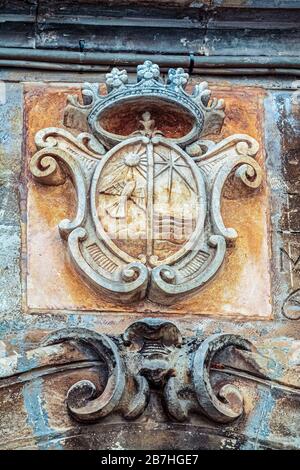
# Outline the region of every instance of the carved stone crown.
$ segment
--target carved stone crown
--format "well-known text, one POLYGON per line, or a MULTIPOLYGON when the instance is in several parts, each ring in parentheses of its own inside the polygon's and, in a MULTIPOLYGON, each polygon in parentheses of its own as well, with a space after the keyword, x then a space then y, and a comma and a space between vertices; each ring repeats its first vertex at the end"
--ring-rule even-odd
POLYGON ((110 147, 126 139, 129 135, 119 135, 108 131, 101 122, 108 121, 111 115, 116 115, 124 106, 137 107, 141 104, 143 109, 154 108, 165 114, 173 113, 181 114, 181 118, 189 124, 186 135, 169 139, 181 146, 186 145, 209 133, 218 132, 222 125, 225 116, 223 99, 211 99, 211 91, 208 87, 207 82, 202 82, 194 87, 192 94, 187 93, 185 89, 188 82, 189 76, 182 68, 170 69, 168 73, 167 82, 163 81, 160 75, 159 66, 148 60, 137 67, 137 83, 128 83, 128 76, 126 70, 121 70, 114 68, 106 75, 107 95, 99 94, 98 85, 85 83, 82 92, 85 105, 80 104, 76 98, 70 97, 70 104, 82 110, 88 110, 88 124, 93 134, 103 143, 110 147))
POLYGON ((81 276, 96 290, 116 301, 125 303, 147 299, 157 303, 169 305, 200 289, 217 274, 225 258, 227 244, 237 237, 236 231, 224 225, 221 210, 222 191, 228 177, 234 182, 239 178, 248 188, 255 189, 260 185, 262 177, 260 167, 254 158, 259 148, 258 143, 250 136, 241 134, 233 135, 218 143, 199 138, 220 130, 224 117, 224 100, 212 99, 206 81, 197 85, 191 95, 184 91, 189 76, 181 69, 170 69, 166 84, 161 81, 158 66, 147 61, 137 69, 137 84, 128 84, 127 72, 113 69, 107 76, 108 95, 99 94, 99 85, 84 85, 82 105, 76 97, 70 97, 65 120, 66 126, 91 132, 80 132, 76 137, 65 129, 51 128, 41 130, 36 135, 36 144, 39 150, 31 159, 30 170, 37 181, 51 185, 63 184, 67 176, 71 177, 77 193, 77 213, 73 220, 65 219, 59 225, 60 236, 67 241, 70 258, 81 276), (89 126, 84 129, 82 115, 89 126))

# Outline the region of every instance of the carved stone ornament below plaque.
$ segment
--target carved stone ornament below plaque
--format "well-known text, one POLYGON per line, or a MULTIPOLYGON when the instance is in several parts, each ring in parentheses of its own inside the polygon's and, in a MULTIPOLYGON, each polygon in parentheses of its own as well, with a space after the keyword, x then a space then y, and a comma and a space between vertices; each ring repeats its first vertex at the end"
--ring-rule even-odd
POLYGON ((64 129, 48 128, 39 131, 34 139, 38 148, 30 163, 30 170, 37 182, 48 185, 64 184, 67 176, 71 178, 77 193, 77 212, 73 220, 62 220, 59 225, 60 236, 67 241, 70 257, 81 276, 97 290, 115 300, 127 303, 147 298, 154 302, 169 305, 200 289, 216 275, 224 260, 227 244, 237 237, 236 231, 224 225, 221 210, 222 191, 228 178, 239 178, 247 187, 256 188, 260 185, 262 176, 260 167, 254 158, 259 148, 257 141, 247 135, 239 134, 230 136, 218 143, 203 139, 206 135, 219 132, 225 116, 223 100, 212 99, 206 81, 196 85, 191 95, 184 91, 189 75, 182 69, 170 69, 166 84, 161 80, 158 66, 147 61, 137 68, 137 83, 129 84, 126 71, 114 68, 107 76, 108 95, 99 94, 98 85, 85 84, 83 90, 83 104, 79 103, 76 97, 70 96, 64 122, 85 131, 76 136, 64 129))
POLYGON ((232 334, 215 334, 204 337, 184 337, 174 323, 161 319, 145 318, 131 324, 121 336, 110 336, 82 328, 68 328, 51 333, 42 342, 43 347, 72 341, 93 352, 107 371, 106 380, 102 385, 101 391, 91 380, 82 379, 72 385, 67 394, 66 403, 70 414, 77 420, 83 422, 96 422, 109 415, 116 413, 128 420, 134 420, 145 414, 152 396, 157 395, 162 403, 164 411, 170 419, 181 422, 189 421, 192 414, 203 415, 217 423, 230 423, 244 414, 244 399, 242 382, 249 380, 260 380, 276 386, 275 376, 280 372, 280 365, 274 360, 261 354, 251 342, 240 335, 232 334), (235 373, 240 368, 248 373, 240 373, 240 382, 233 381, 235 373), (225 372, 225 377, 214 378, 214 373, 225 372))

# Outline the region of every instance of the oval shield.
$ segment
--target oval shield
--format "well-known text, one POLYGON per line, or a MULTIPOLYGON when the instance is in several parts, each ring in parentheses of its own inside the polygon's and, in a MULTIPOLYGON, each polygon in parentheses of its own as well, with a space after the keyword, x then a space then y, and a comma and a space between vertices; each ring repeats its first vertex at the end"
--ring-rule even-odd
POLYGON ((194 247, 203 229, 206 210, 206 199, 204 183, 195 164, 189 156, 175 144, 171 144, 159 135, 151 139, 140 136, 128 140, 111 150, 95 171, 91 197, 93 219, 99 237, 125 262, 141 261, 151 268, 163 263, 172 264, 194 247))

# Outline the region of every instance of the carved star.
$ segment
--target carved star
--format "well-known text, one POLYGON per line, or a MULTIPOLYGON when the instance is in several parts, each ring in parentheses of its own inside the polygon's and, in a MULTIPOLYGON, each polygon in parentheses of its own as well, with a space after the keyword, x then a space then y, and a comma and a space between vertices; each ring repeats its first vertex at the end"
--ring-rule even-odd
POLYGON ((155 178, 162 174, 166 171, 168 171, 168 182, 169 200, 171 197, 173 180, 173 176, 174 172, 178 174, 182 179, 188 188, 193 192, 195 192, 195 190, 191 185, 187 178, 179 168, 182 167, 189 168, 189 166, 184 163, 177 161, 182 157, 179 155, 175 155, 171 150, 169 156, 164 155, 158 152, 156 152, 161 158, 164 161, 157 162, 155 163, 164 166, 155 174, 155 178))

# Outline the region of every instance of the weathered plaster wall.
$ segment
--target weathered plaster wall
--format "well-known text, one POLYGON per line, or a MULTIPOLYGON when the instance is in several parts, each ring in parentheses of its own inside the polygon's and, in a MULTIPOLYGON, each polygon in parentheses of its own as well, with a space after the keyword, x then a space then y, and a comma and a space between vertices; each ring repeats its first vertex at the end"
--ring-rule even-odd
MULTIPOLYGON (((180 327, 186 335, 195 334, 199 336, 220 332, 237 333, 249 338, 281 365, 274 373, 276 386, 269 387, 265 382, 248 381, 246 389, 246 414, 237 424, 221 428, 213 426, 207 421, 199 420, 183 426, 167 422, 155 423, 160 404, 152 403, 148 415, 139 422, 124 426, 119 422, 89 426, 79 426, 70 419, 64 406, 65 393, 70 385, 84 375, 97 381, 99 376, 95 368, 95 358, 89 351, 79 352, 72 346, 60 346, 51 350, 52 364, 45 366, 45 352, 38 352, 27 357, 24 351, 37 347, 45 333, 64 327, 81 326, 109 334, 119 334, 140 315, 135 313, 102 314, 91 312, 61 312, 54 315, 45 312, 32 314, 25 312, 26 277, 24 271, 27 253, 24 243, 26 223, 25 160, 26 153, 24 134, 24 92, 30 86, 9 71, 1 75, 6 81, 6 98, 0 106, 1 119, 0 140, 1 150, 0 193, 1 197, 0 218, 1 249, 0 254, 0 339, 0 354, 4 359, 0 363, 0 372, 5 379, 1 382, 0 433, 1 447, 13 448, 28 447, 38 448, 135 447, 152 448, 154 434, 164 448, 178 445, 188 449, 203 447, 248 448, 299 448, 299 418, 296 411, 299 406, 300 327, 297 320, 299 316, 299 297, 286 304, 286 298, 299 290, 299 206, 298 202, 299 184, 299 97, 296 87, 289 82, 246 82, 254 94, 264 88, 263 110, 264 117, 261 130, 264 134, 268 184, 271 204, 271 223, 269 227, 272 243, 270 254, 272 266, 272 306, 273 320, 259 321, 232 321, 185 315, 180 318, 180 327), (7 376, 7 364, 5 357, 10 355, 16 358, 15 375, 7 376), (154 418, 149 433, 145 431, 145 423, 154 418), (78 367, 79 360, 83 369, 72 371, 72 362, 78 367), (37 369, 42 363, 44 368, 37 369)), ((233 82, 223 78, 216 81, 216 89, 231 86, 233 82)), ((24 81, 28 82, 39 77, 28 73, 24 81)), ((74 77, 66 75, 61 79, 74 82, 74 77)), ((57 75, 44 77, 57 82, 57 75)), ((35 288, 42 292, 45 287, 42 283, 35 288)), ((51 87, 59 89, 62 84, 52 83, 51 87)), ((176 321, 173 315, 159 315, 176 321)), ((77 76, 73 86, 77 89, 79 80, 77 76)), ((102 80, 101 76, 94 76, 94 80, 102 80)), ((40 262, 47 266, 47 258, 40 262)))
POLYGON ((102 0, 60 1, 56 0, 0 1, 0 448, 69 449, 109 448, 216 449, 300 448, 300 322, 300 121, 299 66, 300 22, 299 0, 157 0, 102 0), (241 201, 237 210, 236 201, 227 199, 228 216, 240 223, 243 260, 236 254, 231 255, 232 267, 222 288, 211 288, 206 295, 206 308, 198 315, 201 301, 186 303, 174 314, 162 309, 152 309, 150 315, 175 322, 184 336, 198 341, 217 333, 241 335, 257 346, 259 354, 230 350, 216 359, 213 381, 234 384, 244 393, 244 414, 231 424, 218 424, 194 413, 185 424, 171 421, 163 408, 159 390, 152 394, 148 409, 136 422, 125 421, 117 414, 92 425, 79 424, 67 413, 66 394, 70 386, 82 378, 92 379, 101 391, 107 376, 105 367, 93 350, 73 342, 41 347, 40 342, 49 332, 64 328, 81 327, 109 335, 121 335, 128 326, 142 317, 134 308, 110 308, 112 304, 100 304, 96 295, 77 282, 65 256, 64 246, 55 228, 56 219, 72 205, 61 193, 61 189, 34 186, 26 171, 26 162, 34 150, 31 131, 52 124, 61 125, 63 105, 68 92, 78 90, 84 81, 103 82, 108 71, 114 63, 134 71, 138 57, 141 61, 149 56, 160 63, 164 72, 168 67, 181 66, 192 73, 192 83, 207 79, 217 95, 225 96, 229 109, 223 132, 235 133, 242 130, 258 137, 262 147, 260 158, 266 176, 258 205, 248 201, 248 210, 242 213, 245 200, 241 201), (229 293, 239 296, 239 307, 245 302, 249 316, 240 316, 236 304, 229 317, 224 314, 224 301, 219 311, 217 303, 229 293), (238 290, 235 283, 240 281, 236 263, 245 267, 243 284, 238 290), (255 252, 257 276, 253 284, 253 252, 255 252), (32 275, 32 253, 36 270, 32 275), (256 360, 260 366, 259 373, 254 366, 256 360), (27 184, 31 192, 27 201, 27 184), (228 282, 235 284, 226 290, 228 282), (52 250, 49 255, 47 241, 52 250))

